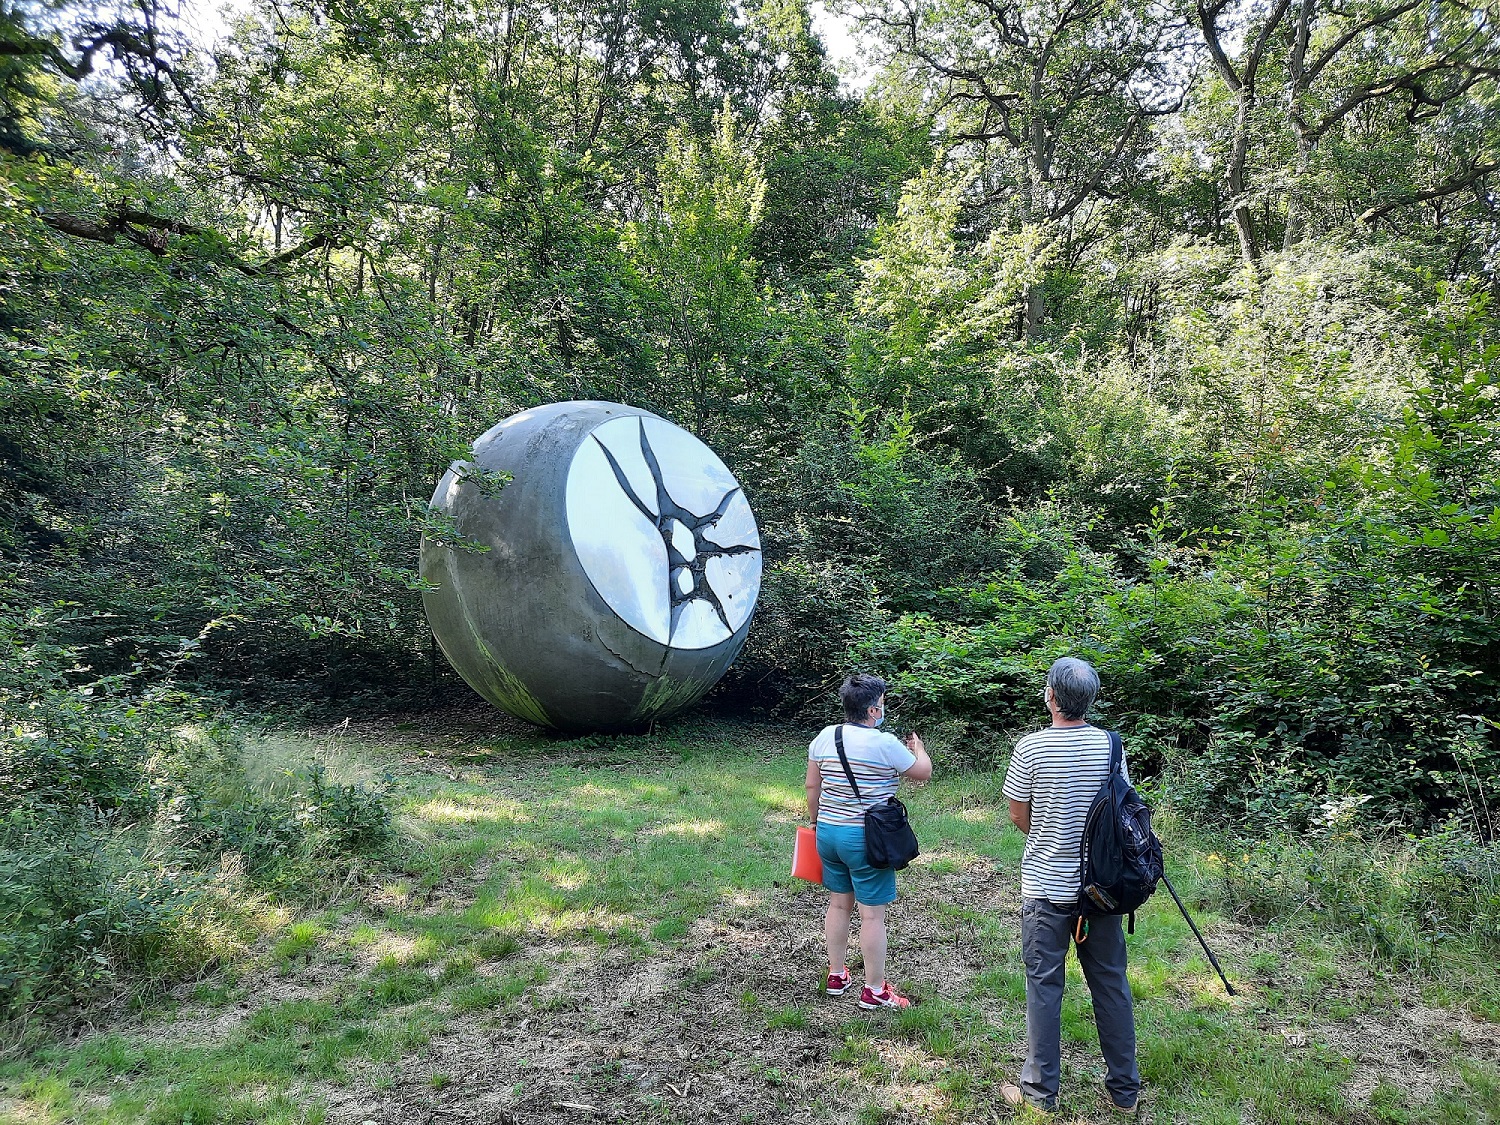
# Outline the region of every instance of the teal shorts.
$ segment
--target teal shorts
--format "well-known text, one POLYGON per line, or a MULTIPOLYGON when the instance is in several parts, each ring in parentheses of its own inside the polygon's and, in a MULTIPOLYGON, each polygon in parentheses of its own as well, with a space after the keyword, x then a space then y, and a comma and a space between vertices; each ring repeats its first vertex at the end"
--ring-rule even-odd
POLYGON ((868 906, 887 905, 896 899, 896 872, 890 869, 878 869, 869 865, 865 851, 865 831, 863 826, 820 824, 816 828, 817 850, 823 865, 823 886, 834 893, 854 893, 857 903, 868 906))

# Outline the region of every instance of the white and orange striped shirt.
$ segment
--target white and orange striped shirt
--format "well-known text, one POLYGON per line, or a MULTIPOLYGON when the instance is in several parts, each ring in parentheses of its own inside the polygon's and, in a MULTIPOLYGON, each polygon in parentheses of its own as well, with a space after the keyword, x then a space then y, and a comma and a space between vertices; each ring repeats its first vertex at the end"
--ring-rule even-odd
POLYGON ((895 795, 899 777, 916 763, 915 755, 895 736, 873 728, 852 724, 842 724, 845 755, 859 788, 860 796, 857 800, 838 757, 833 726, 825 728, 809 745, 809 759, 818 763, 821 779, 818 820, 819 824, 862 826, 865 811, 895 795))

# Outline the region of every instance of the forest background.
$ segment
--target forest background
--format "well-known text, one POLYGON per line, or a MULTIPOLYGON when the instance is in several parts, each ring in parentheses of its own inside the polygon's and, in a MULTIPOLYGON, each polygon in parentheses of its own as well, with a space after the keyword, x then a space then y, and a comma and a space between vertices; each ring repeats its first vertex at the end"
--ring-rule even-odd
POLYGON ((1500 8, 1471 0, 874 0, 842 9, 864 35, 876 77, 860 93, 841 86, 802 0, 605 0, 547 5, 530 0, 259 0, 211 50, 169 4, 0 1, 0 899, 0 986, 23 1008, 49 975, 88 983, 180 907, 173 868, 99 846, 123 825, 156 825, 150 842, 190 868, 236 848, 263 874, 300 847, 357 847, 389 826, 375 794, 312 775, 296 815, 243 780, 222 716, 284 707, 426 708, 465 696, 425 628, 415 564, 418 536, 452 534, 425 506, 435 480, 494 421, 566 397, 616 400, 652 409, 702 437, 740 478, 763 526, 766 577, 749 645, 708 706, 789 717, 820 706, 847 669, 888 674, 901 725, 919 724, 952 763, 990 767, 1034 714, 1041 671, 1063 652, 1093 660, 1107 685, 1100 716, 1132 737, 1136 766, 1196 825, 1243 835, 1386 830, 1433 848, 1423 902, 1436 927, 1481 929, 1500 917, 1492 805, 1500 791, 1500 8))

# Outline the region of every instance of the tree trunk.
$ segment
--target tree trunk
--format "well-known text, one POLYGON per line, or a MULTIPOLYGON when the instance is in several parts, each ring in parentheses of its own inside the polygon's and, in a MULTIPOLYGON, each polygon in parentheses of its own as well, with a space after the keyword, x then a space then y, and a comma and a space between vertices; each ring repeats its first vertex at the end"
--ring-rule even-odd
POLYGON ((1315 144, 1301 129, 1297 130, 1298 148, 1292 181, 1288 190, 1288 198, 1286 224, 1282 249, 1289 250, 1302 240, 1306 226, 1306 205, 1304 201, 1306 179, 1310 171, 1312 154, 1315 144))
MULTIPOLYGON (((1049 201, 1047 197, 1047 185, 1051 173, 1042 103, 1043 64, 1039 64, 1033 73, 1031 88, 1032 110, 1029 131, 1027 155, 1029 179, 1027 199, 1028 219, 1032 224, 1045 224, 1049 217, 1049 201)), ((1023 318, 1024 334, 1026 341, 1033 341, 1039 337, 1046 310, 1044 278, 1039 276, 1027 286, 1024 295, 1025 304, 1023 318)))
POLYGON ((1249 120, 1254 106, 1255 95, 1253 86, 1246 85, 1237 90, 1237 110, 1234 134, 1227 171, 1227 180, 1233 208, 1232 216, 1238 237, 1243 263, 1252 266, 1258 264, 1261 254, 1255 231, 1254 220, 1248 201, 1243 198, 1246 189, 1245 172, 1248 149, 1249 120))
POLYGON ((1247 266, 1258 267, 1261 254, 1249 201, 1245 197, 1249 133, 1256 103, 1256 77, 1265 49, 1285 14, 1290 0, 1276 0, 1244 58, 1242 75, 1229 58, 1222 43, 1217 21, 1224 8, 1223 1, 1207 5, 1200 0, 1197 6, 1198 22, 1215 66, 1236 99, 1236 118, 1226 173, 1233 219, 1240 246, 1242 260, 1247 266))
POLYGON ((1307 58, 1317 0, 1301 0, 1297 13, 1295 36, 1288 68, 1291 88, 1288 101, 1287 118, 1297 139, 1297 155, 1292 179, 1288 192, 1287 216, 1282 249, 1288 250, 1302 239, 1305 222, 1304 190, 1316 141, 1308 125, 1304 112, 1304 101, 1310 79, 1307 58))
POLYGON ((1044 284, 1040 279, 1026 287, 1023 326, 1024 336, 1027 341, 1034 341, 1040 334, 1040 328, 1045 316, 1045 295, 1044 284))

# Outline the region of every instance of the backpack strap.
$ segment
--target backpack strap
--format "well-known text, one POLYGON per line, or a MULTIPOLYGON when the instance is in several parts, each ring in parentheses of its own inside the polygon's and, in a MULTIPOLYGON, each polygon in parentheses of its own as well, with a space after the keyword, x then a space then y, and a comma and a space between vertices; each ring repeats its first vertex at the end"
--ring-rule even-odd
POLYGON ((839 759, 853 791, 856 800, 862 801, 862 797, 846 756, 842 731, 842 724, 835 727, 835 745, 839 759))
POLYGON ((1109 770, 1106 781, 1111 811, 1110 819, 1117 848, 1123 851, 1124 839, 1124 831, 1120 818, 1119 796, 1118 788, 1114 783, 1115 778, 1121 776, 1123 764, 1123 745, 1120 733, 1112 730, 1107 732, 1110 747, 1109 770))

